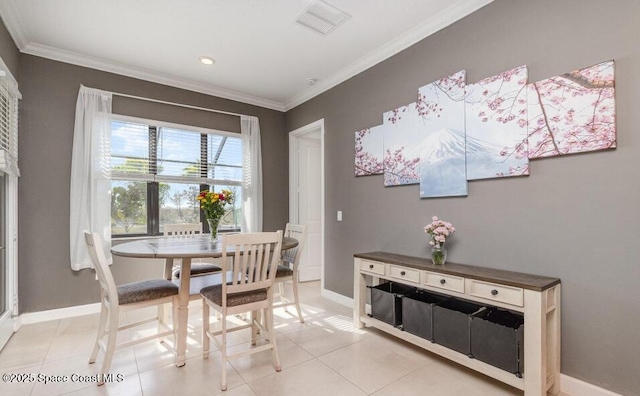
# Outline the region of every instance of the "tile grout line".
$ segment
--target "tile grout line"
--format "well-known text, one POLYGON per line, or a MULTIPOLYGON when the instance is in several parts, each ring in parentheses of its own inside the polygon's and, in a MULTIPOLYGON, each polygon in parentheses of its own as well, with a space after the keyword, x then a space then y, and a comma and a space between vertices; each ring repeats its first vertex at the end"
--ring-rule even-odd
MULTIPOLYGON (((42 373, 41 372, 47 357, 51 349, 51 347, 56 336, 58 330, 60 326, 61 319, 58 319, 57 322, 53 337, 52 337, 46 352, 44 355, 43 359, 40 363, 40 366, 38 370, 38 374, 42 373)), ((35 389, 36 385, 36 383, 35 382, 30 392, 29 395, 32 395, 35 389)))

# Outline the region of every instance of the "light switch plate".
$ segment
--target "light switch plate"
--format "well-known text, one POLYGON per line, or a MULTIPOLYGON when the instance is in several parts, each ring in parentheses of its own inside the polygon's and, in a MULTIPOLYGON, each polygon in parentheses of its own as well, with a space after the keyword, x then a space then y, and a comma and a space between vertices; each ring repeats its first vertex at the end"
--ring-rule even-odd
POLYGON ((337 211, 337 221, 342 221, 342 211, 337 211))

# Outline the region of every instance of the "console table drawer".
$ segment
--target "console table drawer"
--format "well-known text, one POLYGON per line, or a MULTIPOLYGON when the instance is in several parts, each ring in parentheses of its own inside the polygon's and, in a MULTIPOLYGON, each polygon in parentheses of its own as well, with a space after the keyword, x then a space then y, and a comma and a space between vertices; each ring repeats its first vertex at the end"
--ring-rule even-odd
POLYGON ((361 260, 360 266, 360 270, 364 271, 381 275, 385 275, 385 264, 383 263, 365 260, 361 260))
POLYGON ((464 293, 465 289, 465 279, 461 277, 426 271, 425 272, 424 284, 433 287, 457 292, 464 293))
POLYGON ((500 285, 476 280, 471 279, 467 279, 468 285, 467 289, 469 294, 473 296, 504 303, 520 307, 524 307, 524 294, 523 289, 504 285, 500 285))
POLYGON ((420 271, 416 269, 410 269, 405 267, 401 267, 390 265, 389 270, 389 276, 399 279, 416 283, 420 283, 420 271))

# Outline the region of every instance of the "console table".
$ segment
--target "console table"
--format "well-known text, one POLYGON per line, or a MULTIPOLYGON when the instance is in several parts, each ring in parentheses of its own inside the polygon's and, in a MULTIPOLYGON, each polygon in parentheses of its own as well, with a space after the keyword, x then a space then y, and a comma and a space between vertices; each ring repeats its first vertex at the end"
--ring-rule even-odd
POLYGON ((354 326, 359 329, 366 325, 377 328, 390 334, 524 391, 526 396, 556 395, 559 391, 561 325, 560 316, 561 279, 447 262, 445 266, 435 266, 429 259, 382 252, 354 254, 354 326), (522 378, 503 370, 399 329, 367 315, 365 311, 367 278, 371 278, 375 286, 382 280, 393 281, 483 304, 504 308, 522 313, 525 321, 524 342, 524 373, 522 378))

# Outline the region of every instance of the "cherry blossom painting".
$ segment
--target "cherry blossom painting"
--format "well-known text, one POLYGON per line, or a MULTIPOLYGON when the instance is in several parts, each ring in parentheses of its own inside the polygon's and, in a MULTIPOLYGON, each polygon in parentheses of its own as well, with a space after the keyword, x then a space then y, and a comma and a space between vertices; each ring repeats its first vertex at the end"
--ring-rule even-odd
POLYGON ((615 104, 614 61, 607 61, 588 68, 577 70, 528 85, 528 155, 530 159, 616 148, 615 104))
POLYGON ((419 88, 416 108, 421 120, 421 140, 414 150, 419 153, 420 163, 420 198, 427 198, 453 196, 466 196, 468 193, 465 160, 465 114, 464 105, 466 71, 461 71, 455 74, 438 80, 423 87, 419 88))
POLYGON ((472 180, 525 175, 529 174, 529 160, 527 154, 527 66, 521 66, 466 86, 465 102, 466 132, 466 153, 467 179, 472 180))
POLYGON ((415 102, 384 113, 383 129, 384 161, 384 186, 393 186, 419 183, 419 169, 420 153, 416 149, 424 138, 422 131, 423 124, 415 102))
POLYGON ((355 176, 377 175, 383 173, 383 156, 384 152, 383 141, 383 125, 379 125, 374 127, 355 132, 355 176))
POLYGON ((383 113, 383 124, 355 132, 355 176, 384 174, 384 186, 420 184, 420 198, 426 198, 468 195, 468 181, 473 180, 529 175, 529 160, 539 158, 616 148, 614 60, 612 60, 530 84, 527 83, 528 71, 526 66, 518 67, 466 86, 466 72, 462 71, 418 88, 418 101, 383 113))

